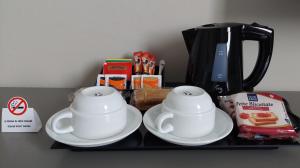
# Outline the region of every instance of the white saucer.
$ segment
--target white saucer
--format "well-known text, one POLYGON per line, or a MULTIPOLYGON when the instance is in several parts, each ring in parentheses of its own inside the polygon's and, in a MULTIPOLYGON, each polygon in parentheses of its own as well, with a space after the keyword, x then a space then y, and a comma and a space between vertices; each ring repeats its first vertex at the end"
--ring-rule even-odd
POLYGON ((160 138, 171 143, 187 146, 197 146, 209 144, 217 141, 225 137, 232 131, 233 127, 233 123, 231 118, 223 111, 217 108, 216 109, 215 127, 214 128, 210 133, 204 136, 196 138, 184 138, 175 136, 169 133, 163 134, 165 133, 160 133, 157 129, 154 123, 155 120, 158 115, 161 111, 161 104, 160 104, 151 108, 145 113, 143 118, 143 122, 145 126, 151 133, 160 138))
MULTIPOLYGON (((50 118, 47 121, 45 129, 48 135, 53 139, 59 142, 69 145, 79 147, 96 147, 110 144, 118 141, 128 136, 136 130, 138 129, 142 122, 142 115, 140 111, 134 107, 128 104, 127 109, 127 124, 125 128, 120 133, 110 137, 106 138, 90 140, 91 139, 84 139, 77 137, 70 133, 64 134, 58 134, 53 131, 51 127, 52 120, 55 115, 57 115, 66 109, 60 111, 55 114, 50 118)), ((70 120, 61 120, 61 122, 70 122, 70 120)))

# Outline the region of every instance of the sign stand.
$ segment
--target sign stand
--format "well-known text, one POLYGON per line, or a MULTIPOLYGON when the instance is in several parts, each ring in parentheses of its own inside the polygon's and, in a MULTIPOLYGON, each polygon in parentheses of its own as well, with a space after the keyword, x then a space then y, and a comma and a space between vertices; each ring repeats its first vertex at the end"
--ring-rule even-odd
POLYGON ((42 128, 42 124, 38 114, 35 110, 34 108, 29 108, 27 102, 24 98, 20 97, 13 97, 8 101, 7 108, 2 108, 2 118, 1 127, 2 127, 1 131, 4 132, 37 132, 42 128))

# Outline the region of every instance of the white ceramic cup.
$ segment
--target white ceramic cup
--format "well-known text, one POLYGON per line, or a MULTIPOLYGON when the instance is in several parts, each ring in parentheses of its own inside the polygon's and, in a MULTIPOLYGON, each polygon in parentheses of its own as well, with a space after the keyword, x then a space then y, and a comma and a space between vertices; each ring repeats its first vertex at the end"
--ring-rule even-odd
POLYGON ((94 139, 105 138, 121 132, 124 128, 126 124, 127 120, 127 104, 119 92, 115 89, 111 87, 99 86, 95 86, 93 87, 89 87, 81 90, 76 94, 74 99, 69 108, 65 111, 54 117, 52 123, 52 127, 53 131, 59 134, 71 133, 76 136, 81 138, 88 139, 94 139), (66 118, 71 118, 71 123, 67 126, 61 126, 61 120, 66 118))
POLYGON ((169 133, 179 137, 189 138, 193 138, 200 137, 206 135, 212 131, 214 127, 215 121, 215 112, 216 108, 210 96, 202 89, 198 87, 192 86, 181 86, 175 88, 169 93, 165 99, 162 104, 161 112, 156 119, 155 123, 159 132, 164 133, 169 133))

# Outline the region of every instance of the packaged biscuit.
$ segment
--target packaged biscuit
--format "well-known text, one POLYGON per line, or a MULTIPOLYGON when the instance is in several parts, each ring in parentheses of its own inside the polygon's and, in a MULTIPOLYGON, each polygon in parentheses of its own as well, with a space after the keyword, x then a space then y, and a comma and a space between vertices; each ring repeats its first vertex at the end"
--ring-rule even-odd
POLYGON ((109 74, 105 75, 106 86, 114 87, 115 88, 119 90, 125 90, 126 88, 127 76, 123 74, 109 74))
POLYGON ((135 52, 133 53, 134 63, 134 73, 137 74, 141 74, 143 73, 143 69, 142 58, 143 52, 141 51, 137 52, 135 52))
POLYGON ((132 89, 141 89, 142 88, 141 84, 142 86, 142 75, 132 75, 131 85, 132 89))
POLYGON ((99 86, 105 86, 105 75, 103 74, 98 74, 97 79, 96 85, 99 86))
POLYGON ((239 93, 231 96, 232 106, 228 97, 227 98, 227 107, 223 100, 223 108, 230 109, 231 116, 235 116, 236 120, 239 130, 239 137, 250 139, 260 140, 277 139, 292 139, 298 136, 295 130, 289 117, 282 97, 278 95, 271 93, 266 92, 254 93, 244 92, 246 93, 239 93))
POLYGON ((151 88, 161 88, 161 75, 142 75, 142 88, 146 88, 144 89, 151 88))
POLYGON ((156 89, 142 89, 134 90, 132 96, 131 100, 131 104, 138 108, 139 110, 144 111, 145 111, 153 106, 154 106, 161 103, 165 99, 167 95, 171 90, 172 89, 163 88, 160 88, 156 89))

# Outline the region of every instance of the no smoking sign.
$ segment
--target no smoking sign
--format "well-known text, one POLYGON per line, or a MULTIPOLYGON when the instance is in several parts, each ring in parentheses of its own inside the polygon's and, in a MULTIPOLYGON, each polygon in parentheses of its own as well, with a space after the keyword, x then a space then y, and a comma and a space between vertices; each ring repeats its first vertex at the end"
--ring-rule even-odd
POLYGON ((27 110, 28 108, 28 104, 26 100, 24 98, 20 97, 15 97, 11 98, 8 102, 8 105, 7 105, 9 112, 10 112, 14 115, 20 115, 24 114, 27 110))
POLYGON ((37 132, 41 129, 42 125, 41 121, 38 114, 33 108, 29 108, 27 101, 24 98, 20 97, 13 97, 8 101, 7 106, 7 108, 3 108, 2 110, 2 114, 1 131, 4 132, 37 132))

